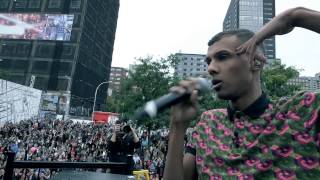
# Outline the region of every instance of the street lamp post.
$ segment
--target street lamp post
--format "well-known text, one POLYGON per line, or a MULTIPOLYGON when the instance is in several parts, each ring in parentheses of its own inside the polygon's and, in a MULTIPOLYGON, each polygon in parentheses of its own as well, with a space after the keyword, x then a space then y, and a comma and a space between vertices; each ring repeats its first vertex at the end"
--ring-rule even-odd
POLYGON ((99 88, 101 85, 110 83, 112 81, 106 81, 108 82, 103 82, 98 85, 95 91, 94 102, 92 114, 92 121, 93 123, 93 119, 95 108, 96 100, 97 92, 99 88))

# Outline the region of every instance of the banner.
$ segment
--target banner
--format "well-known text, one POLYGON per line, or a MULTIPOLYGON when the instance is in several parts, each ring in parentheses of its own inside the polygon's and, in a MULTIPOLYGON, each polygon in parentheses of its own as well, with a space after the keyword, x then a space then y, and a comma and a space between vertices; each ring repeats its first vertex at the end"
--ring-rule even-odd
POLYGON ((113 123, 120 118, 118 118, 119 114, 115 113, 107 112, 95 111, 93 114, 93 119, 94 123, 99 123, 104 124, 109 123, 113 124, 113 123))

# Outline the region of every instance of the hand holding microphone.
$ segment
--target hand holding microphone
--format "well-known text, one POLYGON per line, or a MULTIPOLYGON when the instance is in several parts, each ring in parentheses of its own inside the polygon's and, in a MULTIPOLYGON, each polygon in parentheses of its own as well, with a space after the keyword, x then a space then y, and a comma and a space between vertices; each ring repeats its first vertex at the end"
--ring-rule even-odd
POLYGON ((188 99, 179 103, 172 107, 171 112, 170 122, 170 126, 180 126, 183 128, 187 128, 190 122, 191 121, 195 118, 199 109, 198 100, 199 95, 199 91, 197 87, 197 83, 196 81, 192 81, 184 80, 179 83, 179 86, 172 87, 170 90, 172 93, 185 94, 190 94, 188 99))
POLYGON ((196 78, 196 79, 180 81, 179 86, 172 87, 169 94, 163 96, 155 100, 152 100, 146 103, 144 107, 136 113, 135 118, 139 119, 143 117, 151 117, 151 118, 156 116, 158 112, 160 112, 169 107, 176 105, 172 110, 172 122, 188 121, 188 122, 195 118, 196 114, 198 110, 198 93, 202 94, 208 92, 211 86, 211 82, 203 78, 196 78))

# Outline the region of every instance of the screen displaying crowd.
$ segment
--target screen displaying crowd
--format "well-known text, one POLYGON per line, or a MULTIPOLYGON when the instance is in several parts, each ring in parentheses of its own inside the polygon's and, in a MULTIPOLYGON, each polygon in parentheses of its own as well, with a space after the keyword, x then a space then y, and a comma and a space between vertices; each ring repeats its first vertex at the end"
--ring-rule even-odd
POLYGON ((35 14, 1 13, 0 16, 0 39, 22 39, 45 40, 49 40, 68 41, 70 40, 72 28, 73 23, 74 15, 50 14, 35 14))

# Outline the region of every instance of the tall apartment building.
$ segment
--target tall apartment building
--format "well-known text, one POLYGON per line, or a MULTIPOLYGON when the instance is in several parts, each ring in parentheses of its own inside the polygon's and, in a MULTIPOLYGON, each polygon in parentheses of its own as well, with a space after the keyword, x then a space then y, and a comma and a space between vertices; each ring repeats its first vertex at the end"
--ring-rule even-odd
POLYGON ((115 93, 118 92, 119 92, 121 85, 122 80, 126 78, 128 75, 128 69, 120 67, 112 67, 111 69, 109 81, 110 81, 108 91, 108 95, 110 96, 115 93))
POLYGON ((195 54, 179 53, 174 54, 176 55, 179 60, 179 61, 175 68, 175 75, 181 78, 192 77, 197 77, 208 74, 207 73, 207 68, 208 66, 205 60, 206 55, 200 54, 195 54))
MULTIPOLYGON (((223 30, 225 31, 239 29, 247 29, 255 32, 261 28, 265 24, 271 20, 275 15, 275 0, 232 0, 227 11, 223 24, 223 30)), ((276 59, 275 40, 274 36, 273 38, 266 39, 263 43, 265 51, 265 55, 271 64, 274 59, 276 59)))
MULTIPOLYGON (((65 14, 74 15, 74 20, 71 34, 70 41, 29 40, 7 39, 0 39, 0 70, 4 70, 8 72, 7 80, 20 84, 29 86, 31 78, 34 80, 34 88, 46 91, 71 92, 70 105, 70 115, 90 115, 92 110, 94 93, 96 88, 100 83, 108 80, 110 71, 119 7, 119 0, 0 0, 0 13, 30 13, 53 14, 65 14), (86 113, 83 113, 84 108, 86 113)), ((107 94, 108 85, 106 84, 100 87, 98 92, 96 109, 98 110, 103 108, 107 94)))
POLYGON ((306 77, 304 76, 288 80, 288 84, 300 86, 303 89, 301 90, 313 91, 320 90, 320 73, 318 73, 314 76, 316 77, 306 77))

